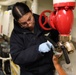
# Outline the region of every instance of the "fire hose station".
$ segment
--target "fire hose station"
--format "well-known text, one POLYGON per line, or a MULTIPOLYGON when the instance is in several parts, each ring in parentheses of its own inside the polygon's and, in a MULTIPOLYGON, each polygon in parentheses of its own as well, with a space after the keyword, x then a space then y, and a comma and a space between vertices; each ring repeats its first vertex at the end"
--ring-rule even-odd
POLYGON ((71 41, 71 37, 70 33, 73 25, 74 15, 73 14, 73 10, 75 7, 75 0, 53 0, 53 3, 54 11, 48 10, 43 11, 40 15, 39 20, 40 26, 45 30, 49 30, 54 29, 58 30, 59 34, 60 34, 59 37, 59 43, 57 44, 53 43, 53 44, 55 47, 56 48, 60 47, 62 49, 65 59, 66 63, 69 64, 70 62, 68 55, 68 53, 70 53, 74 52, 75 49, 73 43, 71 41), (45 18, 45 22, 43 23, 42 24, 41 20, 43 16, 45 18), (50 26, 50 28, 48 28, 47 29, 46 24, 47 22, 50 26), (48 13, 50 13, 50 16, 49 17, 45 14, 48 13))

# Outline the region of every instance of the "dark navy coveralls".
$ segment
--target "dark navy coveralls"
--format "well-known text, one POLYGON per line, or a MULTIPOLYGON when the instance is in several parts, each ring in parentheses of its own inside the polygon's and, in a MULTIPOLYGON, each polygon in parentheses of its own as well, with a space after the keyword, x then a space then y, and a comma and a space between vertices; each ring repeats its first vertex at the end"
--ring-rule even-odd
MULTIPOLYGON (((20 66, 20 70, 21 74, 19 75, 54 75, 53 72, 54 68, 52 60, 53 53, 52 49, 50 52, 46 53, 40 53, 38 50, 40 44, 46 41, 45 37, 44 35, 46 31, 45 31, 42 29, 41 28, 38 21, 39 17, 38 15, 34 14, 35 22, 34 33, 33 33, 27 29, 21 28, 18 23, 14 20, 14 28, 11 35, 10 40, 10 53, 12 57, 12 59, 14 63, 19 65, 20 66)), ((57 39, 58 35, 58 32, 55 30, 51 30, 50 33, 51 34, 50 37, 53 41, 57 42, 58 38, 57 39)))

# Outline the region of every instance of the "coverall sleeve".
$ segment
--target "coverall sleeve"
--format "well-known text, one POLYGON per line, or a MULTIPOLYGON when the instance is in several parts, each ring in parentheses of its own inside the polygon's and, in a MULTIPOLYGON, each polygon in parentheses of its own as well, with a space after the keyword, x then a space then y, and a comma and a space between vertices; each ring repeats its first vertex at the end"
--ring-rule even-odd
POLYGON ((39 44, 31 46, 31 47, 25 49, 24 50, 23 45, 24 47, 23 42, 20 41, 22 41, 21 38, 20 39, 17 35, 13 35, 12 37, 11 35, 10 42, 10 52, 12 59, 14 62, 15 63, 19 65, 23 65, 23 64, 27 65, 31 63, 36 61, 37 60, 38 60, 43 57, 43 53, 42 55, 38 50, 39 44))

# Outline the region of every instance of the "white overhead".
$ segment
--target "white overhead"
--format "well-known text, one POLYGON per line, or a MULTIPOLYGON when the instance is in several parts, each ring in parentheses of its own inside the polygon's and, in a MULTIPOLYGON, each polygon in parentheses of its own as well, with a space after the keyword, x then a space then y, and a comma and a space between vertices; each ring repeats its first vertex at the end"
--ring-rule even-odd
POLYGON ((12 5, 17 2, 23 2, 27 0, 0 0, 0 5, 7 6, 12 5))
POLYGON ((70 2, 75 2, 75 0, 53 0, 53 4, 58 3, 70 2))

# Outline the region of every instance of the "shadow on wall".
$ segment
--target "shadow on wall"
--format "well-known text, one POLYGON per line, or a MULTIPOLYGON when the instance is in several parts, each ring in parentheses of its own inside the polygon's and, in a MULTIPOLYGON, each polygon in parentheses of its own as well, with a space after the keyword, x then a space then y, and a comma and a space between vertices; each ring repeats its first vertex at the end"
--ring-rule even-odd
POLYGON ((71 33, 72 39, 72 41, 76 42, 76 18, 74 18, 74 21, 71 33))
POLYGON ((72 41, 72 42, 74 46, 76 51, 76 41, 72 41))

